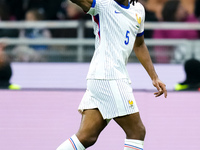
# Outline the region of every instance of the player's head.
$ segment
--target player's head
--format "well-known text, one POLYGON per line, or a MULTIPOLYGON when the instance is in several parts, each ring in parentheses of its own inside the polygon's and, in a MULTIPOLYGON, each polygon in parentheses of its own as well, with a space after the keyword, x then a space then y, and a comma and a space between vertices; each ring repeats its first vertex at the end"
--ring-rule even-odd
POLYGON ((130 0, 130 4, 131 3, 134 5, 135 2, 138 2, 138 0, 130 0))

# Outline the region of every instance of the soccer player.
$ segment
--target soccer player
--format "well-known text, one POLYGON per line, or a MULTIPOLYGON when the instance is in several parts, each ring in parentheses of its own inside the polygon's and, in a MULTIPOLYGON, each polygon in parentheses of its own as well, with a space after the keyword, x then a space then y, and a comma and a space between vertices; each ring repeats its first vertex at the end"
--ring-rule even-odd
POLYGON ((80 104, 78 109, 82 114, 82 118, 80 127, 77 133, 60 145, 56 150, 84 150, 95 143, 102 130, 107 126, 108 122, 112 119, 123 129, 126 135, 124 150, 142 150, 145 136, 145 128, 140 118, 139 111, 134 98, 126 66, 129 56, 132 50, 133 49, 137 57, 146 70, 152 80, 153 85, 159 90, 153 94, 157 97, 163 94, 167 98, 167 91, 164 83, 158 78, 153 65, 147 48, 144 42, 144 28, 145 12, 143 6, 136 0, 131 0, 131 3, 127 0, 71 0, 79 6, 86 12, 92 16, 94 27, 94 33, 96 37, 95 46, 95 52, 91 62, 87 78, 87 89, 80 104))

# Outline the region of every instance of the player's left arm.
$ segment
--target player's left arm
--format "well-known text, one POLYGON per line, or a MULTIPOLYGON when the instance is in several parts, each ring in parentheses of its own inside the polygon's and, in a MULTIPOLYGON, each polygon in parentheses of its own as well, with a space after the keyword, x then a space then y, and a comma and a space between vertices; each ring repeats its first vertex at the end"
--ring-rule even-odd
POLYGON ((133 48, 136 55, 138 59, 141 63, 149 75, 152 80, 153 85, 157 88, 158 92, 156 92, 154 93, 156 97, 157 97, 163 94, 163 92, 166 99, 167 95, 166 85, 159 79, 157 74, 154 68, 152 61, 150 57, 149 52, 146 45, 144 41, 144 35, 143 35, 139 37, 136 37, 135 44, 134 43, 134 48, 133 48))

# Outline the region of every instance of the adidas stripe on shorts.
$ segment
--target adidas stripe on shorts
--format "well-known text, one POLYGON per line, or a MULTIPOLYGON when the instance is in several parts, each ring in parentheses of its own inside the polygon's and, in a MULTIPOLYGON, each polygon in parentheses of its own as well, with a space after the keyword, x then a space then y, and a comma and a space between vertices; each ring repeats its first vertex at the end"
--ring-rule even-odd
POLYGON ((89 109, 98 108, 104 119, 111 119, 120 116, 124 116, 130 114, 135 113, 139 111, 133 94, 132 92, 132 88, 128 80, 129 79, 109 80, 98 80, 94 79, 96 80, 87 80, 87 89, 84 95, 78 108, 79 112, 83 112, 84 110, 89 109))

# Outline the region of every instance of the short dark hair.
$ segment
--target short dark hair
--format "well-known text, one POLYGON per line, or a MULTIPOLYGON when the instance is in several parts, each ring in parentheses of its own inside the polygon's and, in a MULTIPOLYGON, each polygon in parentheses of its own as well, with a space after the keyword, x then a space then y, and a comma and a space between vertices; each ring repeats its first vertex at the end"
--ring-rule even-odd
POLYGON ((130 4, 131 2, 134 6, 134 2, 138 2, 138 0, 130 0, 130 4))
POLYGON ((179 4, 180 6, 180 1, 178 0, 171 0, 167 1, 164 5, 162 12, 163 21, 167 21, 170 22, 176 21, 175 15, 177 11, 179 4))

